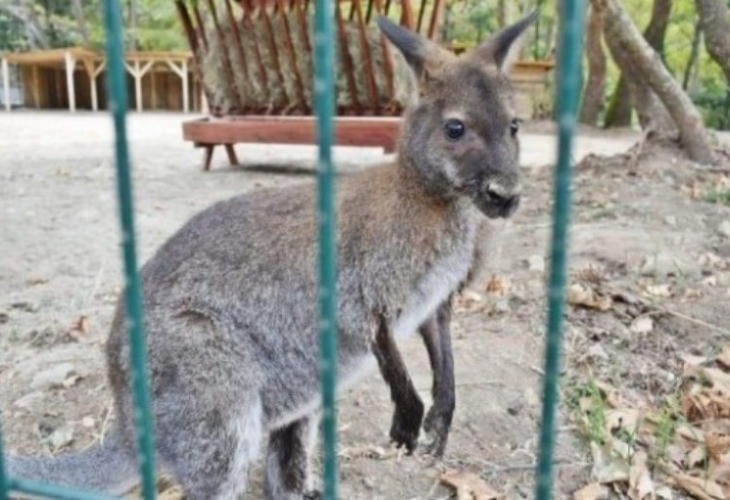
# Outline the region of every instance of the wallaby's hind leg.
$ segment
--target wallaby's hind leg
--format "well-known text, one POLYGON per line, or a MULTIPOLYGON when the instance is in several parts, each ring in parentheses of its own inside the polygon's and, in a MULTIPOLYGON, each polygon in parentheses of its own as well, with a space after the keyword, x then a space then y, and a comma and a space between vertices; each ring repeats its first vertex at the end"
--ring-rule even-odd
POLYGON ((245 489, 248 468, 258 455, 263 421, 263 415, 260 397, 252 395, 244 405, 237 408, 222 407, 189 395, 177 405, 164 405, 170 412, 165 416, 158 414, 159 427, 168 438, 159 451, 161 461, 176 477, 182 487, 187 500, 236 500, 245 489))
POLYGON ((424 423, 424 430, 433 438, 426 451, 437 457, 441 457, 445 450, 452 421, 455 405, 455 391, 454 368, 450 330, 451 308, 451 297, 441 305, 436 314, 419 328, 419 332, 423 339, 428 352, 433 374, 433 384, 432 388, 433 404, 426 416, 424 423))
POLYGON ((409 454, 416 448, 424 411, 424 406, 414 386, 395 342, 389 330, 385 319, 381 318, 372 347, 373 352, 378 362, 382 376, 391 389, 391 395, 395 408, 389 437, 400 447, 405 446, 409 454))
POLYGON ((309 464, 310 453, 316 439, 318 422, 318 417, 310 416, 293 422, 282 428, 272 431, 269 437, 265 484, 265 493, 267 500, 291 500, 314 499, 319 498, 318 492, 313 491, 310 483, 309 464))

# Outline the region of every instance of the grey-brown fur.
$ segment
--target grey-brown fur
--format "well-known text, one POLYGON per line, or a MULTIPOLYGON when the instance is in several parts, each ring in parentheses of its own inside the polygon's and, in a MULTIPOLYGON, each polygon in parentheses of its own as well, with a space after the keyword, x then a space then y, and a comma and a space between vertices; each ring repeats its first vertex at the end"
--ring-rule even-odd
MULTIPOLYGON (((258 456, 261 437, 269 436, 266 490, 269 499, 300 499, 307 496, 306 466, 310 427, 316 425, 320 396, 317 291, 315 194, 312 186, 263 191, 223 201, 198 214, 164 244, 142 270, 146 328, 158 457, 162 467, 176 476, 189 500, 234 499, 245 487, 246 471, 258 456)), ((472 263, 477 229, 484 216, 509 217, 518 201, 517 140, 510 131, 511 115, 508 80, 497 67, 505 34, 479 48, 475 54, 459 58, 383 20, 380 27, 407 56, 419 78, 420 100, 405 116, 397 161, 339 181, 337 192, 338 234, 338 313, 340 390, 357 381, 375 361, 373 353, 397 354, 395 338, 415 332, 462 283, 472 263), (468 128, 463 141, 449 141, 442 131, 446 113, 459 113, 468 128)), ((108 375, 116 406, 116 426, 108 446, 51 458, 10 458, 10 475, 112 492, 134 473, 133 412, 130 398, 128 349, 120 302, 107 345, 108 375)))

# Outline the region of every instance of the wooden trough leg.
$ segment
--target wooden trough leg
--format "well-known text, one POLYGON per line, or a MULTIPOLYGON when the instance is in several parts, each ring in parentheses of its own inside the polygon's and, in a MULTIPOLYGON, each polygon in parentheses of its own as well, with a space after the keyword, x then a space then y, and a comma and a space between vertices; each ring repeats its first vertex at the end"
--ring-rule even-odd
POLYGON ((234 144, 229 143, 224 145, 226 146, 225 147, 229 162, 231 166, 235 166, 239 165, 238 159, 234 148, 234 144))
POLYGON ((211 144, 205 144, 201 146, 204 148, 203 167, 203 171, 210 171, 211 163, 213 156, 215 145, 211 144))

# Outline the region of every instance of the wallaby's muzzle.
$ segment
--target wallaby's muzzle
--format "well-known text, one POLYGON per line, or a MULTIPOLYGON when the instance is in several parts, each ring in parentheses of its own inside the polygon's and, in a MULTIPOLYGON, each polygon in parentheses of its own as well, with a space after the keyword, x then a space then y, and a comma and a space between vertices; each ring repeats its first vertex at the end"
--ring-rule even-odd
POLYGON ((500 188, 494 189, 488 185, 482 192, 473 197, 473 201, 480 211, 490 218, 508 218, 517 210, 520 200, 520 194, 509 194, 500 188))

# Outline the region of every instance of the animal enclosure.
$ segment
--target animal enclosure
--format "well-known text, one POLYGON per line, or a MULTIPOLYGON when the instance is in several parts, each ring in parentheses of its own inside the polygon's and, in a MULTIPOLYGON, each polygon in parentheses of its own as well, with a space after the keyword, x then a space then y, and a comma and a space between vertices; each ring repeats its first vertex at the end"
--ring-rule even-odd
MULTIPOLYGON (((334 87, 332 56, 332 19, 330 5, 324 0, 318 0, 316 31, 320 41, 317 45, 315 59, 316 65, 314 90, 317 119, 317 138, 320 147, 318 177, 320 232, 320 278, 321 314, 325 467, 325 500, 337 499, 334 399, 335 374, 332 370, 336 353, 336 325, 335 254, 334 172, 331 155, 333 133, 334 87)), ((133 388, 144 499, 155 499, 153 428, 150 416, 143 325, 140 303, 140 283, 137 271, 132 187, 126 137, 126 93, 118 2, 106 2, 109 68, 109 98, 116 134, 117 191, 119 202, 125 275, 125 308, 133 370, 133 388)), ((539 471, 538 499, 545 500, 551 497, 551 474, 561 323, 566 256, 565 251, 570 180, 569 163, 580 53, 582 1, 566 1, 563 6, 566 26, 562 36, 564 53, 561 59, 560 138, 559 166, 556 181, 555 225, 550 300, 550 319, 547 355, 541 455, 539 471)), ((2 439, 0 435, 0 500, 5 500, 11 491, 70 500, 102 500, 102 496, 48 485, 31 483, 20 478, 6 476, 2 462, 2 439)))

